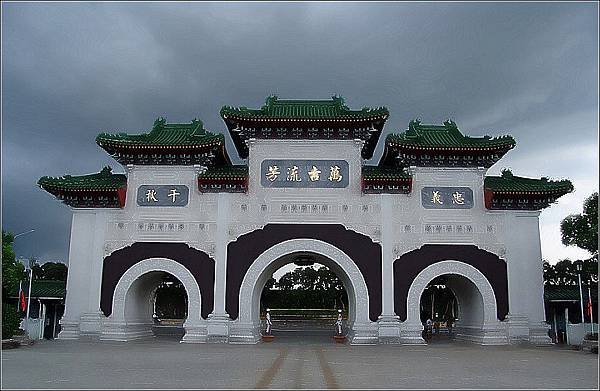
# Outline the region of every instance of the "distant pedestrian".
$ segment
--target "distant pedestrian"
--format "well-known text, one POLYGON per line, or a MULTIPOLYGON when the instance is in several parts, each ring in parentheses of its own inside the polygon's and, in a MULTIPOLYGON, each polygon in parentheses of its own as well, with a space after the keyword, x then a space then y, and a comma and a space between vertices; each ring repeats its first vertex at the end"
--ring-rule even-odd
POLYGON ((431 339, 433 322, 432 321, 429 317, 426 322, 425 331, 427 332, 425 332, 427 340, 431 339))
POLYGON ((269 335, 271 334, 271 328, 272 324, 270 312, 270 309, 267 309, 265 318, 266 320, 266 334, 269 335))

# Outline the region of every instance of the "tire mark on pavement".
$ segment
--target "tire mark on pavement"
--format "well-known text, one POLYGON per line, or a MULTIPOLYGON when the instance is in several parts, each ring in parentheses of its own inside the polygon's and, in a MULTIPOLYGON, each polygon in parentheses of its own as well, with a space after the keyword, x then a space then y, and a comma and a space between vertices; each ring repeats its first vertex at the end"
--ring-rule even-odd
POLYGON ((259 388, 267 388, 271 383, 273 379, 281 367, 288 353, 288 348, 280 349, 279 355, 274 361, 270 368, 266 370, 263 375, 256 384, 254 388, 258 389, 259 388))
POLYGON ((328 389, 336 389, 340 388, 336 380, 332 370, 325 358, 322 349, 315 349, 324 378, 328 389))
POLYGON ((303 388, 303 372, 305 353, 305 349, 300 349, 300 351, 296 358, 296 361, 294 371, 294 377, 293 384, 292 388, 299 389, 303 388))

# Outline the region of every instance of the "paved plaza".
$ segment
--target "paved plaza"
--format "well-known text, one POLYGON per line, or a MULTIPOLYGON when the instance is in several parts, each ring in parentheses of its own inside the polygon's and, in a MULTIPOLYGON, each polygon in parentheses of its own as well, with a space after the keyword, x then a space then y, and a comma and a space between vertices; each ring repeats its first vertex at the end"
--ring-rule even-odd
POLYGON ((181 344, 175 339, 162 337, 147 341, 125 343, 82 341, 41 341, 32 346, 2 351, 2 388, 277 388, 403 388, 407 389, 464 388, 598 388, 598 355, 558 347, 505 346, 495 347, 453 342, 439 342, 426 346, 381 345, 377 346, 352 346, 333 343, 329 337, 280 336, 275 342, 252 345, 181 344))

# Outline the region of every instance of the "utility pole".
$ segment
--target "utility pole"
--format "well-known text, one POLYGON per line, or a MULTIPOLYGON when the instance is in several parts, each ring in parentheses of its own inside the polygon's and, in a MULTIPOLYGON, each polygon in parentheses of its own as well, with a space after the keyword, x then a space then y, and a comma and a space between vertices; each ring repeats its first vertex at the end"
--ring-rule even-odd
POLYGON ((591 290, 590 286, 591 284, 591 280, 588 280, 588 295, 590 314, 591 333, 593 334, 594 333, 593 318, 593 304, 591 296, 591 290))
POLYGON ((583 298, 582 291, 581 274, 583 263, 583 261, 579 260, 573 263, 577 266, 576 267, 578 274, 579 289, 580 295, 581 320, 582 324, 582 330, 584 331, 585 320, 584 315, 583 298))
POLYGON ((32 286, 33 274, 32 263, 30 259, 29 264, 29 269, 30 273, 29 280, 28 296, 27 300, 26 321, 27 333, 30 338, 29 334, 30 324, 30 314, 31 294, 32 286))

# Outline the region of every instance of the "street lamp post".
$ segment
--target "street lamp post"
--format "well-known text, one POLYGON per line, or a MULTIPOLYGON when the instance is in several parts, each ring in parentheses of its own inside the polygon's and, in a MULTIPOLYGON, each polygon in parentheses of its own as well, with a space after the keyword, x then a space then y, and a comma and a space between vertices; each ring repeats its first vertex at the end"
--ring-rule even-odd
POLYGON ((19 236, 23 235, 28 234, 35 231, 35 229, 33 229, 23 232, 20 233, 13 236, 13 240, 19 236))
MULTIPOLYGON (((27 301, 26 320, 27 333, 29 337, 29 316, 30 312, 31 294, 33 274, 32 265, 32 261, 30 260, 28 264, 29 266, 29 284, 27 301)), ((13 236, 13 240, 20 236, 25 235, 31 233, 35 231, 35 229, 30 229, 30 230, 19 233, 13 236)))
POLYGON ((33 275, 32 262, 30 259, 29 264, 29 280, 28 297, 27 302, 26 319, 27 335, 31 338, 29 334, 30 324, 30 311, 31 295, 32 285, 33 275))
POLYGON ((591 296, 591 280, 588 280, 588 293, 589 307, 590 313, 589 312, 590 319, 591 331, 592 335, 594 333, 593 310, 593 304, 591 296))
POLYGON ((580 300, 581 316, 583 331, 585 327, 584 309, 583 304, 582 286, 581 279, 581 274, 583 263, 584 262, 580 260, 574 261, 578 274, 579 291, 580 295, 580 300))

